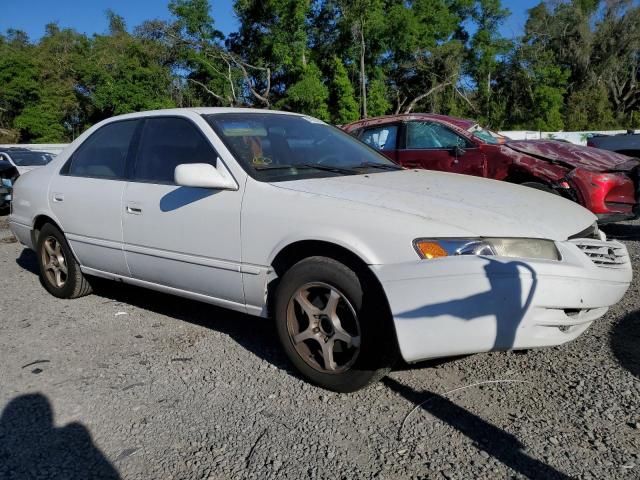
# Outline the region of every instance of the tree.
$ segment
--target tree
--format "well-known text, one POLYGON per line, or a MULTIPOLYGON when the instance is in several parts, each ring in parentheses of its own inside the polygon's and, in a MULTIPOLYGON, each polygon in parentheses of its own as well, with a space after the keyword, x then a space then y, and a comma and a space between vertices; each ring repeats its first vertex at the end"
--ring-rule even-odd
POLYGON ((345 124, 359 119, 359 107, 355 97, 354 89, 342 60, 335 55, 333 58, 333 73, 331 85, 330 105, 332 106, 331 111, 331 118, 333 123, 340 124, 345 124))
POLYGON ((78 93, 76 65, 86 54, 87 38, 70 29, 60 29, 54 24, 49 24, 43 37, 34 51, 33 61, 37 71, 38 90, 14 119, 14 126, 19 129, 21 141, 45 142, 66 141, 73 138, 81 123, 82 111, 81 99, 78 93))
MULTIPOLYGON (((35 47, 31 45, 25 33, 20 31, 9 30, 6 37, 0 35, 0 127, 7 129, 13 126, 14 119, 21 113, 25 106, 37 100, 39 88, 39 72, 35 57, 35 47)), ((7 132, 6 136, 16 136, 12 133, 7 132)))
POLYGON ((278 107, 292 111, 307 114, 318 118, 322 120, 328 121, 330 117, 329 111, 327 103, 329 96, 329 92, 322 79, 320 69, 313 63, 308 63, 303 69, 300 79, 297 82, 287 89, 285 97, 278 103, 278 107))
POLYGON ((254 83, 262 88, 269 86, 276 102, 286 96, 288 88, 299 82, 307 83, 310 75, 315 76, 315 69, 307 70, 307 64, 311 62, 308 44, 307 21, 311 11, 311 0, 235 0, 234 9, 240 23, 240 30, 231 37, 229 43, 235 55, 243 58, 245 63, 270 72, 270 79, 258 78, 254 79, 254 83))
MULTIPOLYGON (((361 111, 362 117, 367 118, 368 114, 367 105, 367 57, 375 59, 382 49, 384 42, 385 21, 383 0, 340 0, 338 3, 341 16, 341 28, 352 33, 353 45, 357 45, 359 69, 359 88, 361 111)), ((375 60, 368 63, 375 65, 375 60)))
POLYGON ((592 130, 601 130, 612 129, 616 127, 616 121, 613 114, 613 109, 609 100, 607 91, 604 85, 595 85, 592 87, 578 90, 572 93, 567 99, 566 126, 567 130, 579 131, 592 130))
POLYGON ((468 60, 468 73, 472 76, 476 86, 475 100, 480 116, 479 121, 492 126, 501 115, 499 109, 500 103, 493 100, 493 93, 496 82, 495 78, 500 62, 499 58, 509 52, 511 48, 511 42, 501 36, 499 32, 500 24, 509 16, 510 12, 502 7, 500 0, 478 0, 471 11, 471 17, 477 25, 477 29, 471 38, 467 56, 468 60))
POLYGON ((80 91, 85 101, 89 103, 87 114, 92 123, 114 115, 143 110, 175 107, 171 94, 172 78, 169 70, 158 57, 158 51, 155 43, 136 37, 127 32, 124 19, 112 12, 107 13, 110 27, 108 35, 95 35, 85 58, 78 62, 78 69, 80 73, 80 91))

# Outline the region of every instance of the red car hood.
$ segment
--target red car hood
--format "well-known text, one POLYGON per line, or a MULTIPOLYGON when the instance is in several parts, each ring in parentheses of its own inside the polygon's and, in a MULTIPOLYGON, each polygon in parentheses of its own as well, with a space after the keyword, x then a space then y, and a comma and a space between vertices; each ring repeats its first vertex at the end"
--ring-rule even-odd
POLYGON ((505 145, 519 152, 527 154, 535 157, 542 158, 576 167, 580 167, 595 171, 628 171, 640 164, 639 161, 630 157, 610 151, 563 142, 548 140, 520 140, 518 141, 508 141, 505 145))

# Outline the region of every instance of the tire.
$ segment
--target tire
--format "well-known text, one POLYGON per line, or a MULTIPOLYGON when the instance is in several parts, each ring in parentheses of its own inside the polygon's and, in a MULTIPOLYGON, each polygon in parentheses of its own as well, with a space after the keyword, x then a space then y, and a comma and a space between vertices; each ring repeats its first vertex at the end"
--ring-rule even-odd
POLYGON ((279 339, 288 357, 300 373, 311 382, 329 390, 346 393, 358 390, 384 377, 389 371, 396 356, 397 344, 388 309, 376 294, 377 288, 365 284, 352 269, 333 259, 317 256, 301 260, 285 273, 275 292, 274 312, 279 339))
POLYGON ((559 196, 560 194, 555 190, 549 186, 545 184, 538 182, 525 182, 520 185, 539 190, 559 196))
POLYGON ((37 240, 36 252, 40 271, 40 281, 47 291, 58 298, 72 299, 81 297, 92 293, 92 287, 82 272, 62 232, 56 227, 51 224, 45 224, 40 231, 37 240))

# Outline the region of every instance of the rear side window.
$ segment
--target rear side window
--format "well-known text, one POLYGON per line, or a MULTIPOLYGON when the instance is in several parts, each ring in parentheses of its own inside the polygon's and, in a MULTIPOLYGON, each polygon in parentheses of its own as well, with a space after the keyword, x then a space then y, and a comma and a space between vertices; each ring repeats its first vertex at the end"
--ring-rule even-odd
POLYGON ((394 125, 388 125, 364 130, 363 134, 360 138, 363 142, 379 150, 385 151, 394 150, 396 149, 396 143, 398 130, 398 126, 394 125))
POLYGON ((133 181, 168 184, 174 184, 174 172, 176 167, 181 164, 206 163, 215 166, 217 155, 213 148, 198 128, 187 119, 172 117, 146 119, 139 145, 133 176, 133 181))
POLYGON ((130 144, 139 121, 131 120, 112 123, 102 127, 87 139, 73 155, 68 171, 68 175, 98 178, 113 179, 124 179, 126 175, 126 160, 130 144))

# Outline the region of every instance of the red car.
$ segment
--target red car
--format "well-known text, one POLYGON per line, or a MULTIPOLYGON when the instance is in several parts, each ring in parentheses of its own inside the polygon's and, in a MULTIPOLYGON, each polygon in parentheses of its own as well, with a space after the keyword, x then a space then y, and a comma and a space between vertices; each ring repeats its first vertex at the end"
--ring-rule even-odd
POLYGON ((434 114, 406 114, 366 119, 344 126, 343 129, 378 150, 397 163, 408 168, 421 168, 480 176, 524 185, 555 193, 579 203, 597 215, 601 224, 640 217, 640 160, 613 152, 551 140, 537 140, 515 141, 480 127, 475 121, 434 114))

